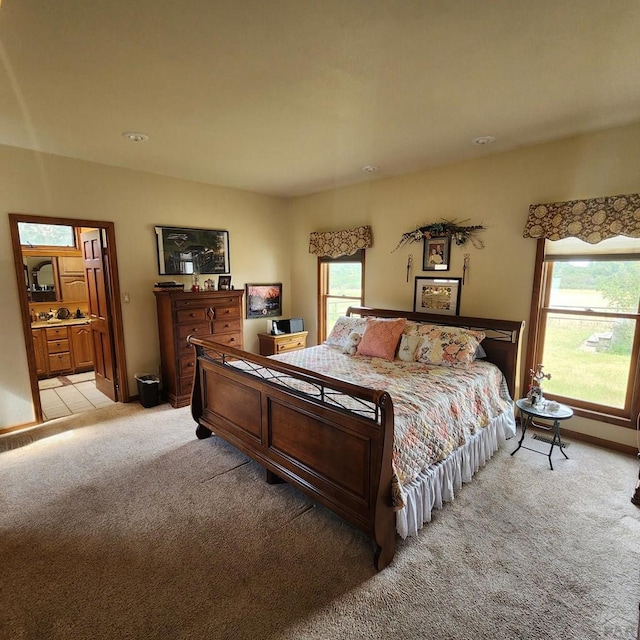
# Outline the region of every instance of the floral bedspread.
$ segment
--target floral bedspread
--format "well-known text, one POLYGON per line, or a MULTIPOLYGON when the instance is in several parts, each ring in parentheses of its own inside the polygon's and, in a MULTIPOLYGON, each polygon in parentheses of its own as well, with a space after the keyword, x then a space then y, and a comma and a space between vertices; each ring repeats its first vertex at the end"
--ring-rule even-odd
POLYGON ((467 439, 513 406, 503 375, 497 367, 483 360, 476 360, 467 368, 458 368, 427 365, 415 362, 387 361, 383 359, 345 355, 339 348, 323 345, 279 355, 272 358, 332 377, 377 390, 388 391, 394 403, 394 437, 393 466, 400 486, 407 484, 423 470, 447 457, 454 449, 464 444, 467 439))

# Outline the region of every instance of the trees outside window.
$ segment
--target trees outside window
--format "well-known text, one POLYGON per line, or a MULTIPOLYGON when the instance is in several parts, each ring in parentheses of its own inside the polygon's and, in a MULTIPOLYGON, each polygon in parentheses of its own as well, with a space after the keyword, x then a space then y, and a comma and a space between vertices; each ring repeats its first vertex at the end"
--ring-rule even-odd
POLYGON ((318 259, 319 298, 318 303, 319 315, 318 324, 319 332, 318 339, 319 343, 323 342, 329 334, 338 317, 345 314, 349 306, 364 305, 364 249, 353 255, 336 258, 322 257, 318 259))
POLYGON ((582 255, 579 248, 572 253, 547 253, 539 249, 537 271, 539 276, 534 295, 528 355, 528 369, 541 362, 552 377, 544 385, 544 396, 571 405, 578 414, 626 426, 634 426, 640 400, 639 393, 640 374, 638 360, 640 345, 640 253, 608 253, 605 245, 598 251, 597 245, 582 255))

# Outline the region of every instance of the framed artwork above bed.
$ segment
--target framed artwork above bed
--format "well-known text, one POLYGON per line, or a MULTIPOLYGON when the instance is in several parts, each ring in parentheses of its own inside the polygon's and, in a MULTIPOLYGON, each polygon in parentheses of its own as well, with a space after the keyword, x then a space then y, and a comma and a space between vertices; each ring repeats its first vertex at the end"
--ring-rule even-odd
POLYGON ((458 315, 459 311, 461 290, 461 278, 444 278, 422 277, 418 276, 415 278, 414 301, 414 312, 427 313, 445 315, 458 315))

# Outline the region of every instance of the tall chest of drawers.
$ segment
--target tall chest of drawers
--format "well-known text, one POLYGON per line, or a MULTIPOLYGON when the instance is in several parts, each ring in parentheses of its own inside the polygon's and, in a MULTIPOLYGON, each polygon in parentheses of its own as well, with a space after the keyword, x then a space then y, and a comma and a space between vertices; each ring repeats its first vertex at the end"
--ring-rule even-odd
POLYGON ((243 289, 211 292, 163 291, 154 291, 156 298, 161 360, 161 376, 164 394, 173 407, 182 407, 190 403, 196 361, 195 350, 187 342, 187 336, 207 337, 219 343, 243 349, 243 334, 242 330, 243 316, 242 309, 243 289))

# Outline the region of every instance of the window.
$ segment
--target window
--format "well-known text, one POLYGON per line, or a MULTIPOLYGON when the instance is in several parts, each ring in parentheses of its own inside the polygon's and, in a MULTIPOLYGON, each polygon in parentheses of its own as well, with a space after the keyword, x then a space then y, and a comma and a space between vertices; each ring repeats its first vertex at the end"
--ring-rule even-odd
POLYGON ((330 332, 338 317, 345 314, 349 306, 358 306, 364 304, 364 266, 365 254, 362 250, 350 256, 345 256, 337 258, 323 257, 318 258, 319 282, 319 320, 318 324, 319 332, 318 339, 321 344, 330 332))
POLYGON ((18 227, 21 245, 32 247, 59 247, 74 248, 76 245, 74 227, 65 225, 18 222, 18 227))
POLYGON ((573 406, 577 414, 625 426, 634 426, 640 402, 638 387, 640 380, 638 357, 640 346, 640 240, 619 237, 592 246, 573 238, 551 242, 541 241, 537 267, 539 291, 533 300, 528 369, 540 362, 552 377, 543 383, 544 395, 573 406))

